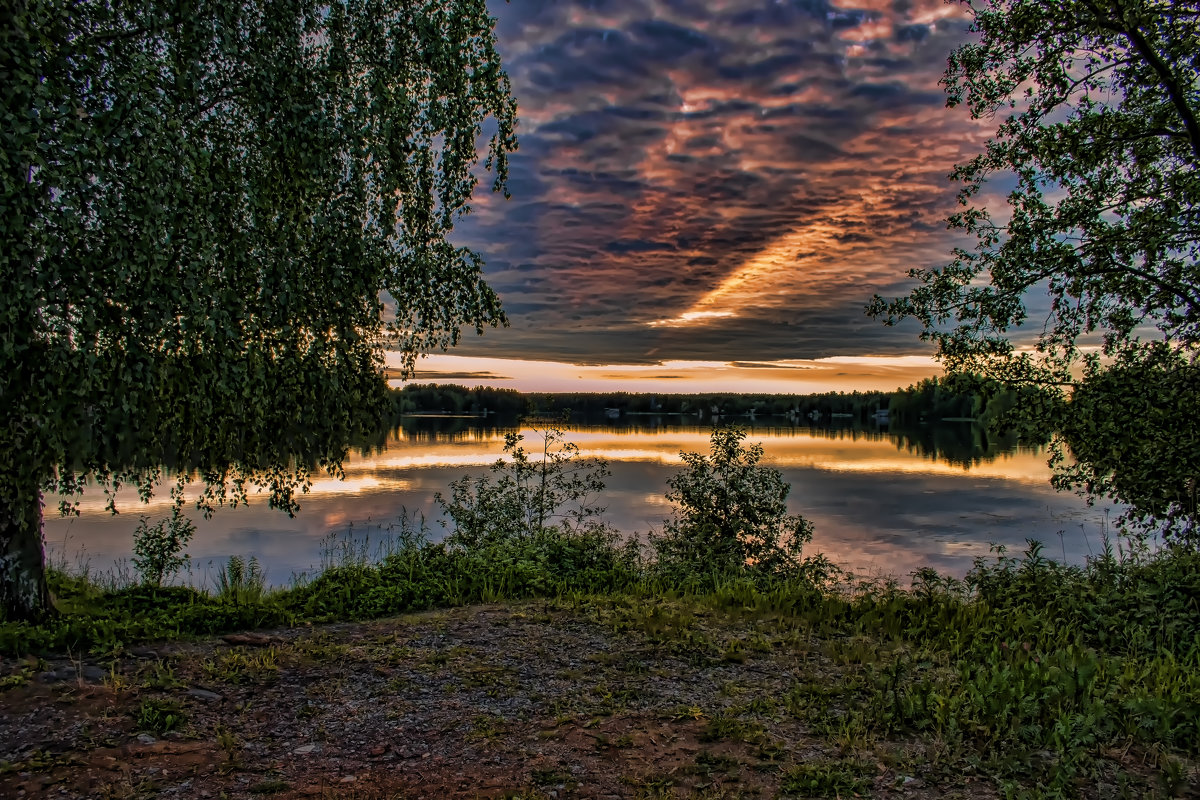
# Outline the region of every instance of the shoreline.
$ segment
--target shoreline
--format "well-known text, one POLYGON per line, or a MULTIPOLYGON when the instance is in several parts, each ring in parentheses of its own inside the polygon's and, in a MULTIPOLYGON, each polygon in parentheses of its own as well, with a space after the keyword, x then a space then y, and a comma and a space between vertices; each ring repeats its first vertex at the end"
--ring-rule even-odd
POLYGON ((1015 795, 1095 798, 1196 796, 1200 788, 1200 610, 1200 554, 1180 549, 1097 561, 1084 568, 1057 565, 1036 551, 1000 559, 961 582, 926 570, 906 591, 881 581, 839 586, 810 563, 806 577, 767 580, 736 572, 686 587, 613 563, 600 570, 582 539, 509 543, 486 557, 434 548, 405 550, 376 565, 337 565, 290 594, 258 591, 245 573, 218 598, 175 587, 132 587, 110 595, 56 574, 66 617, 45 629, 1 623, 0 791, 11 797, 432 797, 584 798, 751 797, 997 798, 1015 795), (15 641, 38 642, 44 656, 11 657, 15 641), (559 552, 558 566, 538 560, 544 552, 559 552))

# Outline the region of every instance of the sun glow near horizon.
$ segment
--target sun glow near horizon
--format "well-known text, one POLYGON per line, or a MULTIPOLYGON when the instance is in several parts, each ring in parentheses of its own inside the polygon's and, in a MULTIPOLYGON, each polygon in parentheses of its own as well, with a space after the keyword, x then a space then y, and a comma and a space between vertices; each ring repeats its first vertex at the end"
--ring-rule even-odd
MULTIPOLYGON (((750 356, 739 361, 691 361, 673 360, 644 364, 574 364, 556 361, 436 354, 421 358, 409 383, 449 383, 512 389, 528 392, 593 392, 624 391, 641 393, 690 394, 713 392, 803 394, 833 391, 890 391, 942 373, 941 367, 932 357, 917 355, 887 356, 841 356, 824 358, 759 361, 750 356)), ((397 377, 401 359, 399 353, 388 353, 386 361, 391 385, 400 387, 406 383, 397 377)))

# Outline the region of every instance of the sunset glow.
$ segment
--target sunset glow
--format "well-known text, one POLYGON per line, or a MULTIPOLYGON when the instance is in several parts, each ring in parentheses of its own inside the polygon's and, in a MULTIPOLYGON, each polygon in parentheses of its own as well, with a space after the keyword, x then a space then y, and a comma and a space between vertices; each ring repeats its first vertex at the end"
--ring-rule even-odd
MULTIPOLYGON (((680 393, 737 392, 798 394, 831 391, 852 391, 893 390, 942 372, 936 361, 928 356, 839 356, 809 360, 751 361, 670 361, 654 364, 574 364, 558 362, 464 356, 439 354, 419 360, 412 383, 434 382, 516 389, 533 392, 635 392, 680 393)), ((389 367, 399 368, 399 354, 389 353, 389 367)), ((401 381, 392 379, 392 386, 404 385, 401 381)))

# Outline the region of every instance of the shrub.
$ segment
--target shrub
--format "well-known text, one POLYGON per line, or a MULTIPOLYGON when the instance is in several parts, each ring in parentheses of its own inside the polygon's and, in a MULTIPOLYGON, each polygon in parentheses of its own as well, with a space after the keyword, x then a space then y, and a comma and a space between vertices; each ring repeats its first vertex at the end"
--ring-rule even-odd
POLYGON ((180 553, 195 533, 195 525, 175 506, 170 517, 162 520, 151 526, 146 516, 142 516, 134 534, 133 563, 144 583, 159 587, 165 580, 173 576, 189 561, 189 555, 180 553))
POLYGON ((802 567, 802 547, 812 536, 812 524, 801 516, 787 514, 786 499, 790 488, 778 470, 758 464, 764 452, 760 444, 744 445, 745 431, 732 426, 713 430, 710 454, 681 453, 686 469, 668 481, 667 499, 678 505, 674 517, 666 523, 663 534, 650 537, 662 572, 677 578, 748 569, 765 577, 794 573, 802 567))
POLYGON ((550 427, 537 432, 541 440, 540 454, 532 459, 522 445, 523 435, 507 433, 504 451, 506 458, 500 459, 491 467, 496 476, 464 477, 450 485, 451 495, 449 501, 439 492, 435 498, 455 527, 446 541, 447 545, 472 551, 514 538, 530 537, 552 527, 567 532, 609 530, 598 518, 605 508, 593 505, 593 500, 605 487, 604 478, 610 474, 605 459, 580 457, 578 445, 565 441, 562 429, 550 427))

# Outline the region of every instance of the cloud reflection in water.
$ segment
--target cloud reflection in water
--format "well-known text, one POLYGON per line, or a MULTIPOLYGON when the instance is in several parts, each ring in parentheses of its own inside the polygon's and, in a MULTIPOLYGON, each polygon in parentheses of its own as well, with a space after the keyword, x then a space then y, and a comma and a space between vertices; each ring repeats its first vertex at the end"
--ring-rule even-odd
MULTIPOLYGON (((920 446, 885 434, 812 435, 807 429, 759 428, 748 439, 763 442, 767 462, 780 469, 792 488, 788 505, 813 520, 816 532, 814 547, 850 569, 886 572, 901 577, 926 564, 961 575, 992 541, 1020 551, 1027 537, 1039 538, 1060 553, 1057 531, 1063 530, 1068 558, 1078 561, 1097 548, 1103 508, 1089 508, 1078 498, 1051 490, 1043 455, 1026 450, 1005 452, 965 468, 961 456, 934 458, 920 446)), ((464 473, 481 474, 502 454, 502 430, 432 438, 398 432, 384 452, 349 458, 346 483, 324 478, 316 481, 295 519, 268 509, 263 499, 252 497, 250 507, 219 510, 211 520, 197 520, 198 534, 189 551, 198 567, 234 554, 255 555, 267 566, 270 580, 280 583, 319 564, 320 539, 353 529, 376 540, 405 511, 425 514, 435 537, 442 535, 432 497, 464 473)), ((670 510, 663 497, 668 477, 679 469, 679 451, 707 451, 709 431, 701 428, 663 427, 651 432, 593 428, 570 431, 584 454, 609 457, 613 473, 601 503, 607 507, 606 518, 628 534, 659 529, 670 510)), ((79 519, 48 517, 45 536, 52 551, 64 552, 68 561, 83 546, 94 570, 105 570, 115 559, 128 557, 137 514, 164 514, 167 502, 162 497, 143 509, 131 494, 120 498, 121 515, 114 517, 102 511, 103 497, 83 497, 79 519)), ((532 431, 526 431, 528 445, 536 442, 532 431)))

